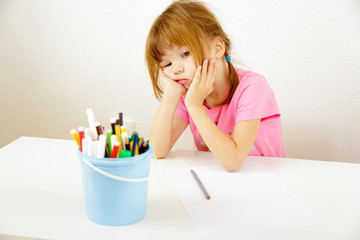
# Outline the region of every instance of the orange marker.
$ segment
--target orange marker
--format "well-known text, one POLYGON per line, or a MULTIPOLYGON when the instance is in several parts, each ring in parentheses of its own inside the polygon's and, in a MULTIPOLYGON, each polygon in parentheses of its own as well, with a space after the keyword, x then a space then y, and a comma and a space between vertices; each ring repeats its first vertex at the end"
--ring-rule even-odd
POLYGON ((83 150, 82 141, 85 135, 84 132, 84 127, 79 127, 78 130, 79 137, 80 147, 80 151, 83 152, 83 150))

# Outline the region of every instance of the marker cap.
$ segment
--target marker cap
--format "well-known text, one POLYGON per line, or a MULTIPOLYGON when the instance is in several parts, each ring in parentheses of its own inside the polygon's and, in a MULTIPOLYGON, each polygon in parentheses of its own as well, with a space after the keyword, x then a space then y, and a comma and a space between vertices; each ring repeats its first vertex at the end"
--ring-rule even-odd
POLYGON ((125 158, 130 157, 132 156, 132 152, 128 150, 121 150, 120 153, 119 157, 121 158, 125 158))

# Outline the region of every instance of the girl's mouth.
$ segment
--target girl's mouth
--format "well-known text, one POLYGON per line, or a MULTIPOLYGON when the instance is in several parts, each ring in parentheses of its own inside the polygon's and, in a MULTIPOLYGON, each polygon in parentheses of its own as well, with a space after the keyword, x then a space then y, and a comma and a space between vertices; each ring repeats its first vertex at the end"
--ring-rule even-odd
POLYGON ((187 83, 189 81, 186 79, 179 79, 175 81, 179 82, 178 83, 183 85, 187 83))

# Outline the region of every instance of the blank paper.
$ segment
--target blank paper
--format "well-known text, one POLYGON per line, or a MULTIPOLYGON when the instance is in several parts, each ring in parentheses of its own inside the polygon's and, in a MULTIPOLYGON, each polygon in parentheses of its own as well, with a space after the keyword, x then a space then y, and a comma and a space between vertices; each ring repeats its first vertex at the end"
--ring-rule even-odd
POLYGON ((237 172, 229 173, 219 166, 209 166, 193 167, 212 199, 207 200, 190 171, 191 168, 171 168, 167 169, 167 174, 173 186, 180 198, 185 208, 197 229, 200 235, 222 234, 252 231, 269 230, 301 227, 319 224, 319 215, 278 178, 270 171, 260 163, 245 162, 237 172))

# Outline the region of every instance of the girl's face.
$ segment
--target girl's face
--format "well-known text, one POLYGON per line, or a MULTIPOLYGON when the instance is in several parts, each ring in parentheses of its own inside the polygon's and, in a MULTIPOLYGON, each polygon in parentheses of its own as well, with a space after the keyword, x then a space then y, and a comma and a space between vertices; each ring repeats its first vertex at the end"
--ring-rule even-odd
POLYGON ((164 54, 161 59, 160 66, 166 76, 172 80, 182 85, 188 89, 195 75, 196 70, 196 66, 191 55, 187 47, 174 45, 173 49, 163 49, 164 54))

